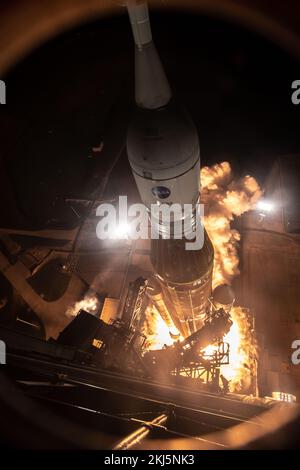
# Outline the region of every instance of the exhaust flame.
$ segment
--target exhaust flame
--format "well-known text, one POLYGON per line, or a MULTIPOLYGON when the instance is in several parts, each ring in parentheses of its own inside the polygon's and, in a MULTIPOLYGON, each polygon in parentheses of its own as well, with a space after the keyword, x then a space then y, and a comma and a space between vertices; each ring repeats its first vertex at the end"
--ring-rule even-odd
POLYGON ((256 376, 257 350, 257 344, 252 327, 251 322, 245 310, 240 307, 233 307, 231 314, 231 318, 233 323, 229 332, 224 336, 223 341, 229 344, 230 348, 230 364, 221 366, 221 374, 229 381, 229 390, 233 392, 239 392, 243 390, 246 390, 251 386, 252 378, 256 376))
MULTIPOLYGON (((240 241, 240 233, 235 229, 231 228, 231 222, 237 217, 250 210, 255 208, 262 194, 258 184, 252 176, 246 176, 238 180, 234 180, 229 162, 223 162, 210 167, 201 168, 201 201, 205 206, 204 225, 213 244, 215 253, 214 259, 213 288, 221 284, 231 284, 233 278, 239 274, 238 242, 240 241)), ((230 347, 230 364, 221 366, 221 373, 229 382, 229 389, 233 392, 245 391, 249 386, 252 378, 256 372, 257 344, 253 333, 252 326, 247 314, 243 308, 236 306, 231 309, 231 318, 233 323, 230 330, 223 339, 230 347)), ((146 328, 150 333, 148 337, 149 349, 157 349, 173 343, 165 324, 158 313, 152 311, 147 313, 146 328)), ((214 353, 215 345, 210 345, 203 351, 208 355, 214 353)))
POLYGON ((150 306, 146 309, 145 316, 145 320, 142 332, 146 338, 145 349, 157 350, 161 349, 165 346, 171 346, 174 342, 170 334, 169 329, 157 310, 154 306, 150 306))
MULTIPOLYGON (((227 161, 210 167, 204 167, 201 171, 201 180, 202 186, 201 197, 206 209, 206 215, 204 219, 204 224, 215 250, 213 280, 213 288, 221 284, 231 284, 233 278, 239 274, 238 243, 240 239, 240 233, 236 230, 231 228, 231 223, 233 219, 254 208, 262 194, 258 184, 250 175, 238 180, 233 180, 231 168, 227 161)), ((229 382, 229 390, 238 392, 249 387, 251 379, 255 372, 257 353, 257 344, 252 331, 249 319, 241 307, 233 307, 231 311, 231 318, 233 323, 230 330, 223 339, 230 347, 230 364, 221 367, 221 373, 229 382)))

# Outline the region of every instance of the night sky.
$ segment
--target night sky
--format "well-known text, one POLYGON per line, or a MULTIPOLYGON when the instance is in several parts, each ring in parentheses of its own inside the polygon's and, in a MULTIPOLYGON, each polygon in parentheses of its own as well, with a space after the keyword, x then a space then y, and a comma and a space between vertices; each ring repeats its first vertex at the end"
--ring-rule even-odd
MULTIPOLYGON (((133 101, 134 81, 133 42, 127 15, 103 19, 69 31, 42 46, 20 63, 5 77, 7 86, 7 105, 0 108, 1 158, 1 184, 5 194, 0 206, 2 226, 34 228, 57 227, 71 228, 79 222, 63 198, 92 198, 116 149, 122 149, 133 101), (93 153, 93 147, 98 146, 104 142, 103 153, 93 153)), ((183 103, 190 112, 199 131, 202 165, 209 165, 226 159, 231 162, 237 174, 250 173, 262 182, 277 156, 299 152, 300 136, 298 129, 300 108, 291 104, 291 82, 298 78, 299 64, 284 51, 262 38, 233 24, 202 16, 165 12, 153 13, 151 17, 154 39, 176 98, 183 103)), ((125 149, 108 185, 112 193, 125 194, 127 182, 131 185, 131 177, 125 149)))

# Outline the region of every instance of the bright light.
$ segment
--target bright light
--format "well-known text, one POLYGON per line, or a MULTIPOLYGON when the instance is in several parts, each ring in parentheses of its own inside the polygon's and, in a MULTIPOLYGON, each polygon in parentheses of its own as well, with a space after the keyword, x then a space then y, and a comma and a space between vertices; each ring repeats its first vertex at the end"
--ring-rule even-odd
POLYGON ((296 402, 296 396, 292 394, 283 392, 281 392, 275 391, 277 392, 272 392, 272 398, 278 401, 283 401, 285 402, 292 403, 296 402))
POLYGON ((178 329, 174 326, 171 326, 170 330, 169 331, 171 337, 174 338, 182 340, 183 338, 180 333, 178 329))
POLYGON ((204 348, 202 352, 204 352, 205 356, 209 356, 213 355, 218 351, 218 347, 215 345, 209 345, 205 348, 204 348))
POLYGON ((130 227, 128 223, 123 223, 117 225, 113 233, 112 234, 112 238, 115 239, 128 239, 128 237, 130 233, 130 227))
POLYGON ((271 202, 266 200, 262 200, 258 202, 257 207, 260 210, 264 212, 272 212, 274 208, 274 204, 271 202))

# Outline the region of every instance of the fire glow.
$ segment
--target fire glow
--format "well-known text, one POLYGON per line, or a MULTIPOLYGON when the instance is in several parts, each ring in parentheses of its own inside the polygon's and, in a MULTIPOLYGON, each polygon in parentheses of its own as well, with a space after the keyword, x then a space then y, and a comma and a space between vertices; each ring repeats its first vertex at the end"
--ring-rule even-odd
MULTIPOLYGON (((239 274, 238 243, 240 239, 240 233, 231 227, 231 222, 237 217, 250 210, 255 209, 262 193, 256 180, 250 176, 246 176, 238 180, 234 180, 229 162, 223 162, 210 167, 204 167, 201 171, 201 201, 205 206, 204 225, 213 244, 215 253, 214 257, 213 288, 221 284, 231 284, 233 278, 239 274)), ((221 373, 229 382, 229 389, 233 392, 239 392, 247 389, 256 367, 257 353, 257 344, 253 332, 253 328, 245 310, 235 305, 231 311, 231 318, 233 323, 230 330, 222 340, 230 345, 230 364, 221 366, 221 373)), ((147 342, 149 349, 160 349, 167 345, 171 345, 174 341, 169 334, 168 329, 158 313, 151 310, 146 315, 147 342)), ((211 354, 215 346, 211 345, 204 349, 205 354, 211 354)))

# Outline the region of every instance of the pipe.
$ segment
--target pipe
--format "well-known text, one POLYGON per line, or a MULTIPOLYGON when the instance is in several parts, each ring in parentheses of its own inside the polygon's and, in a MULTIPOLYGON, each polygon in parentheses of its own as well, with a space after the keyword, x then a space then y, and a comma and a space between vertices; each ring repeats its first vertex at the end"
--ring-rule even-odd
POLYGON ((116 444, 113 448, 113 450, 127 450, 132 448, 140 444, 142 440, 148 436, 153 427, 160 426, 166 422, 169 415, 163 414, 148 422, 144 422, 143 426, 139 428, 116 444))

